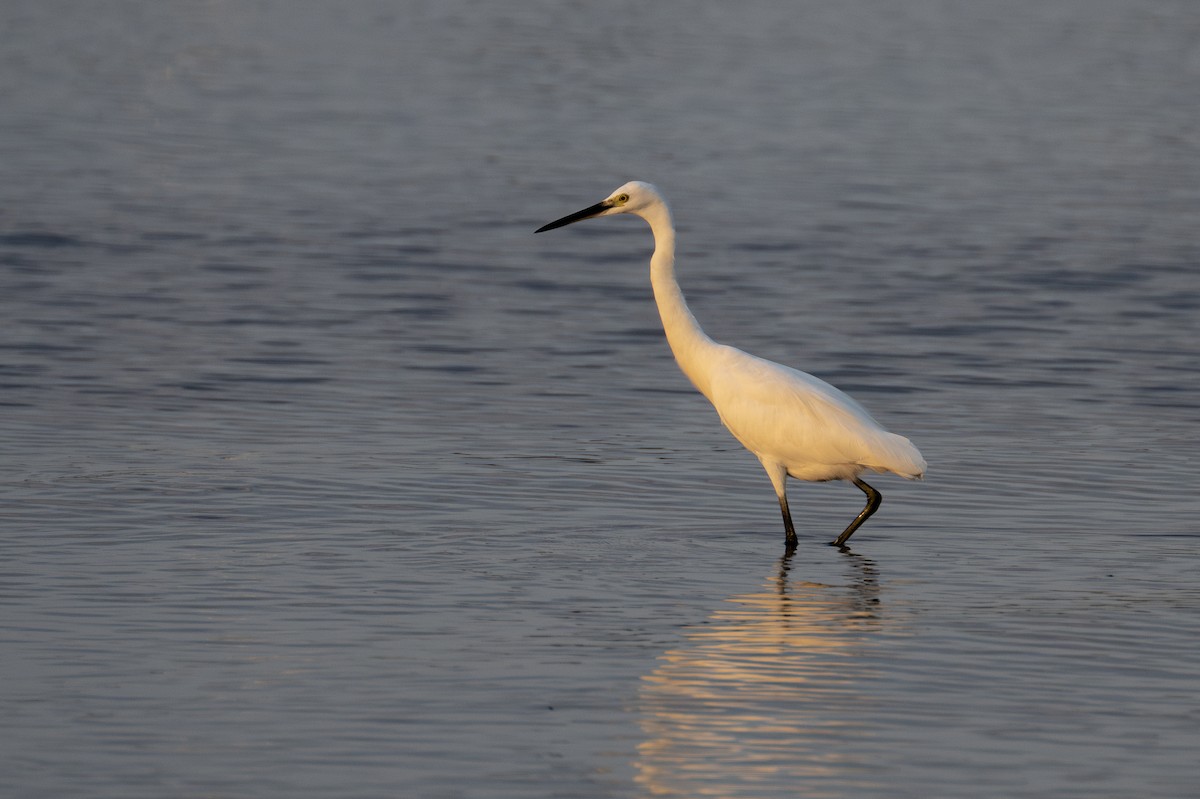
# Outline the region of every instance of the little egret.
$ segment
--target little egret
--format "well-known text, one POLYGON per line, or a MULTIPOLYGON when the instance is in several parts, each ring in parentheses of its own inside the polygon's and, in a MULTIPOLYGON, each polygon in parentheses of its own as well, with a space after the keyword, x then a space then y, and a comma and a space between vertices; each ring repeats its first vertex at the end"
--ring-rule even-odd
POLYGON ((786 496, 786 477, 815 482, 835 480, 850 481, 867 495, 867 505, 831 545, 841 547, 880 506, 881 494, 859 477, 865 471, 892 472, 908 479, 922 479, 927 463, 910 440, 886 431, 861 405, 840 390, 816 377, 713 341, 700 327, 687 305, 675 275, 675 231, 669 207, 657 189, 648 183, 633 180, 617 189, 603 201, 538 228, 537 234, 593 217, 633 214, 649 223, 656 246, 650 261, 651 284, 668 343, 681 370, 714 407, 731 434, 760 460, 772 482, 781 509, 789 552, 798 543, 786 496))

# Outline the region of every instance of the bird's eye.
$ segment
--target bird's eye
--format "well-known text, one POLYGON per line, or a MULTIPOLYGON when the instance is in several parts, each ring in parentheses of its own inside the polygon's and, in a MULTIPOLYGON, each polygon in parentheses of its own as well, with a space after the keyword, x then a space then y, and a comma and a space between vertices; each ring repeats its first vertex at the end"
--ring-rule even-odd
POLYGON ((628 194, 623 194, 617 195, 616 200, 617 202, 622 205, 628 202, 630 198, 628 194))

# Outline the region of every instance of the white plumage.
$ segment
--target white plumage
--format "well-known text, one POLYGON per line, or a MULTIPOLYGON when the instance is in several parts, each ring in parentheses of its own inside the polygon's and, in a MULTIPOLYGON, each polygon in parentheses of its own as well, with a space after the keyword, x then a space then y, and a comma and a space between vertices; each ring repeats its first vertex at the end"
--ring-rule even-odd
POLYGON ((538 233, 588 218, 626 213, 639 216, 650 225, 656 245, 651 261, 651 281, 666 335, 678 365, 696 388, 711 401, 721 420, 739 442, 758 457, 772 481, 781 507, 789 551, 797 541, 788 505, 785 485, 787 476, 806 481, 846 480, 852 482, 867 494, 867 506, 832 543, 840 547, 878 507, 882 496, 859 477, 864 471, 891 472, 910 479, 921 479, 927 466, 922 455, 908 439, 883 429, 860 404, 833 386, 811 375, 746 353, 731 346, 716 343, 704 333, 689 310, 675 276, 675 231, 668 205, 654 186, 635 180, 618 188, 606 200, 539 228, 538 233))

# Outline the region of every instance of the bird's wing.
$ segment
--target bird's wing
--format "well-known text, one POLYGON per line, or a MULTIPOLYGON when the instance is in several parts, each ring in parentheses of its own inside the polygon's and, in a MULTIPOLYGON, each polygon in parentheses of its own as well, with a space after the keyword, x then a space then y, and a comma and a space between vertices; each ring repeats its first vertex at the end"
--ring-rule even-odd
POLYGON ((787 466, 792 476, 815 480, 845 477, 853 467, 895 472, 907 476, 918 476, 926 467, 917 449, 906 439, 884 430, 860 404, 833 386, 811 375, 734 350, 724 365, 713 374, 712 401, 724 423, 742 444, 760 457, 787 466))

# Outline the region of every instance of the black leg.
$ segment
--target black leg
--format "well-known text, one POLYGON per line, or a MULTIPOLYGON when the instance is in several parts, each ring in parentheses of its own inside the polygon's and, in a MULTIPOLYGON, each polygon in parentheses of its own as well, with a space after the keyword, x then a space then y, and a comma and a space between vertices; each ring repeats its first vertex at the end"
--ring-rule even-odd
POLYGON ((852 482, 867 495, 867 503, 864 509, 851 523, 831 545, 842 547, 851 536, 880 506, 882 498, 880 493, 861 479, 855 478, 852 482))
POLYGON ((785 527, 785 544, 790 552, 796 548, 798 541, 794 528, 788 505, 787 499, 785 494, 779 494, 778 498, 785 527))

